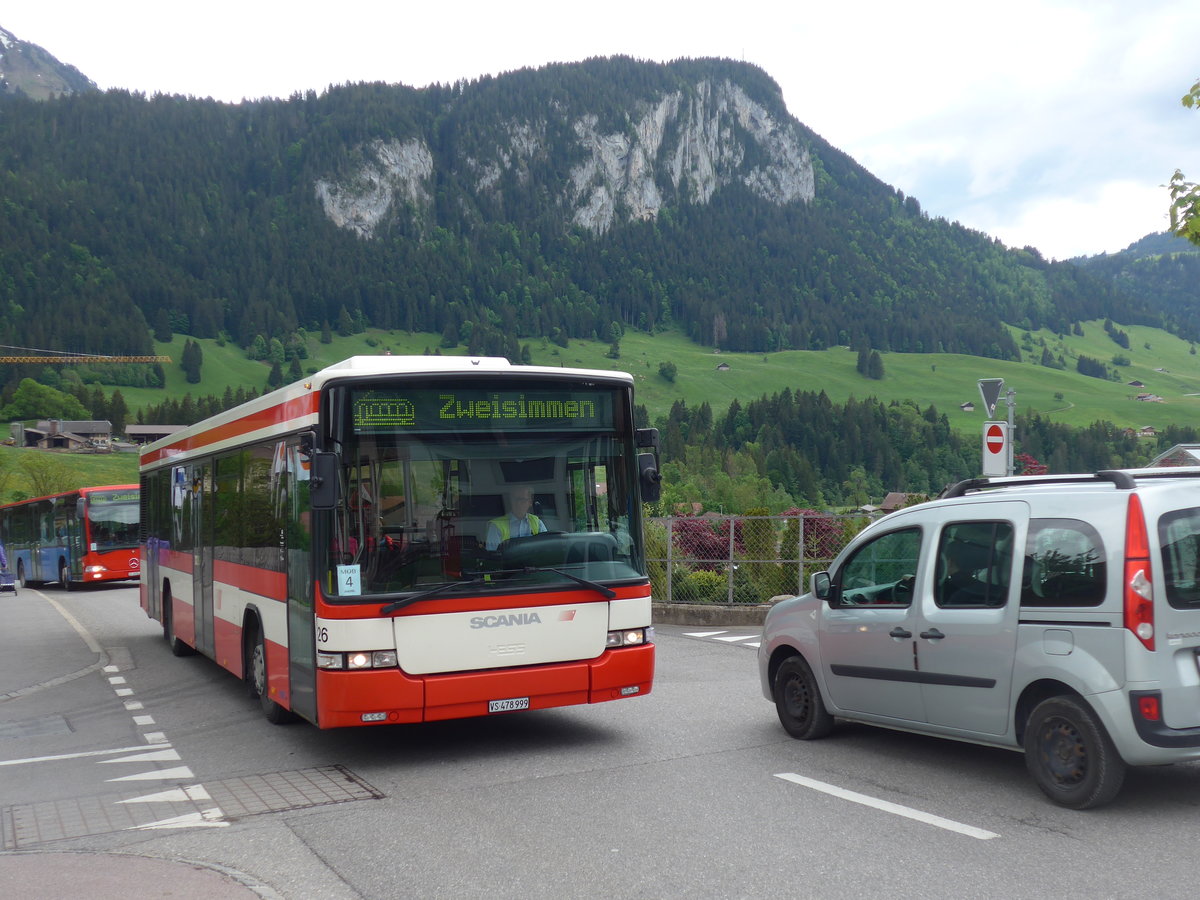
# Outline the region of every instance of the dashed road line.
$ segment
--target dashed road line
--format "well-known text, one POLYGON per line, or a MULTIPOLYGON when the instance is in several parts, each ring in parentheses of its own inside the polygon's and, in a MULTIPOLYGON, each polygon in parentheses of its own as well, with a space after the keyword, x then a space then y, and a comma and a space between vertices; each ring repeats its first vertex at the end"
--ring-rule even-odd
POLYGON ((987 840, 1000 837, 999 834, 888 801, 842 788, 793 773, 780 773, 775 777, 846 800, 887 812, 980 840, 987 840))
POLYGON ((761 632, 745 633, 731 633, 724 630, 719 631, 685 632, 682 634, 687 637, 731 643, 756 649, 761 645, 761 632))

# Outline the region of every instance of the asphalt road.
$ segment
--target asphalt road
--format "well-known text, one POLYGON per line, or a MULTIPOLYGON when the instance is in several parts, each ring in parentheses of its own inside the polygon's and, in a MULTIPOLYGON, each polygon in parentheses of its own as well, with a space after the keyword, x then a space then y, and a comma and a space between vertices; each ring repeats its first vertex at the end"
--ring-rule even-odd
POLYGON ((270 726, 238 682, 207 659, 171 657, 159 628, 138 609, 136 589, 125 587, 66 593, 51 586, 0 597, 5 636, 0 661, 0 881, 15 873, 37 888, 32 866, 61 879, 77 869, 80 894, 99 900, 98 878, 110 876, 123 898, 180 896, 193 879, 207 879, 235 896, 306 898, 831 897, 1139 897, 1191 890, 1190 843, 1200 802, 1200 765, 1133 771, 1116 803, 1084 814, 1051 806, 1027 777, 1019 754, 846 724, 822 741, 803 743, 786 737, 757 684, 753 628, 659 626, 657 683, 649 696, 600 705, 444 723, 322 732, 308 725, 270 726))

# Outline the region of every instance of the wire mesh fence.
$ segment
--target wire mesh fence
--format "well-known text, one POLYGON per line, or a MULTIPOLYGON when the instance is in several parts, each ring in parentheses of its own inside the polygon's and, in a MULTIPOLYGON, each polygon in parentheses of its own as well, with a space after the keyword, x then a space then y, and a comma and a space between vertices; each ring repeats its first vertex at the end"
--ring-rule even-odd
POLYGON ((850 515, 809 513, 789 516, 728 516, 714 515, 649 518, 645 524, 647 559, 655 600, 672 603, 750 605, 762 604, 779 595, 805 593, 810 574, 826 569, 849 540, 870 520, 861 514, 850 515))

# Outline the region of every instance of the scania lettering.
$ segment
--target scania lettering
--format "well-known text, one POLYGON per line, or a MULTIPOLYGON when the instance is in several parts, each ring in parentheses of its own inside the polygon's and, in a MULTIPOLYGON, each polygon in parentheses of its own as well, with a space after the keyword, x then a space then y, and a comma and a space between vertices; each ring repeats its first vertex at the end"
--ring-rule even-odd
POLYGON ((246 682, 271 722, 300 717, 323 728, 447 719, 601 702, 650 693, 655 666, 650 591, 642 532, 642 503, 658 498, 658 433, 634 427, 633 377, 617 372, 514 366, 500 358, 354 357, 150 445, 141 453, 143 609, 159 623, 174 654, 201 652, 246 682), (509 517, 519 492, 536 524, 509 517))
POLYGON ((471 619, 471 628, 492 628, 536 624, 540 624, 541 620, 537 613, 531 614, 518 614, 499 616, 476 617, 471 619))

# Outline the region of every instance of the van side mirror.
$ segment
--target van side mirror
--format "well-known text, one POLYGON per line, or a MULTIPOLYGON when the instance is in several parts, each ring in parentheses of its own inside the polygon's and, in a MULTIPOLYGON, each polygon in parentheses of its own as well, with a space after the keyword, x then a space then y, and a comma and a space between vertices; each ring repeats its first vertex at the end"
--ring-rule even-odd
POLYGON ((337 454, 332 452, 314 452, 311 458, 310 487, 310 504, 313 510, 330 510, 336 507, 338 500, 338 489, 339 459, 337 454))
POLYGON ((818 599, 824 601, 829 600, 832 595, 832 585, 829 572, 821 572, 813 573, 810 579, 810 592, 818 599))

